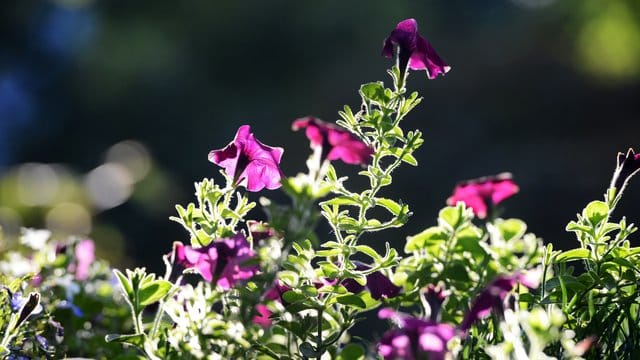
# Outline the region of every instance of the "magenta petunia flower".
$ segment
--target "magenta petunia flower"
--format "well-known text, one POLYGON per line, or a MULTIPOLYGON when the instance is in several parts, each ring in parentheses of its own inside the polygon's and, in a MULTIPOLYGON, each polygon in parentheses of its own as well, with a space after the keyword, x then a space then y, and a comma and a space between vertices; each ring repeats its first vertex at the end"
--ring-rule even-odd
POLYGON ((252 318, 252 322, 264 328, 268 328, 272 326, 273 322, 269 317, 270 317, 272 313, 266 305, 262 304, 256 305, 256 310, 258 314, 252 318))
POLYGON ((241 185, 246 187, 248 191, 255 192, 259 191, 265 188, 272 190, 281 187, 280 181, 283 176, 279 166, 283 152, 283 149, 279 147, 272 147, 265 145, 258 141, 250 131, 250 125, 243 125, 238 130, 233 141, 224 148, 211 151, 208 157, 210 161, 224 168, 227 175, 233 178, 236 185, 241 185))
POLYGON ((462 182, 455 186, 453 195, 447 199, 447 204, 453 206, 459 201, 464 202, 468 207, 472 208, 474 213, 480 218, 485 218, 490 209, 504 200, 514 195, 519 191, 519 187, 514 183, 509 173, 503 173, 496 176, 491 176, 462 182))
POLYGON ((184 245, 178 242, 174 243, 174 254, 175 262, 187 268, 193 268, 206 280, 210 282, 215 281, 217 285, 226 290, 231 288, 239 281, 248 279, 254 276, 258 270, 257 265, 248 265, 245 263, 254 258, 254 252, 250 248, 248 243, 243 235, 239 234, 232 238, 226 239, 219 239, 204 247, 196 248, 184 245))
POLYGON ((395 360, 399 359, 408 360, 413 360, 425 358, 433 360, 444 360, 447 354, 447 343, 454 337, 455 333, 454 327, 448 324, 424 320, 399 313, 389 308, 379 310, 379 319, 390 319, 397 323, 399 328, 388 331, 383 335, 377 348, 380 355, 386 360, 395 360))
POLYGON ((366 165, 371 161, 371 157, 373 153, 373 149, 345 129, 344 129, 311 116, 296 119, 291 126, 294 131, 305 129, 305 134, 310 141, 312 148, 322 147, 323 155, 323 159, 334 160, 341 160, 347 164, 360 165, 358 164, 366 165))
POLYGON ((394 45, 397 46, 398 58, 398 65, 403 75, 408 65, 411 70, 426 70, 429 79, 434 79, 440 74, 445 75, 451 68, 439 56, 428 41, 418 34, 418 26, 415 19, 407 19, 398 23, 396 27, 384 41, 382 55, 388 58, 394 57, 394 45))
POLYGON ((91 265, 95 259, 95 245, 93 241, 89 239, 86 239, 81 241, 76 245, 75 250, 75 254, 77 261, 75 269, 75 278, 78 280, 86 280, 89 276, 89 269, 91 265))
MULTIPOLYGON (((341 284, 350 292, 356 294, 368 289, 370 291, 372 298, 378 300, 382 298, 392 298, 396 296, 400 293, 401 288, 397 286, 387 277, 381 271, 377 271, 370 274, 366 275, 367 282, 365 286, 361 285, 353 279, 344 279, 341 284)), ((360 262, 354 261, 357 270, 361 271, 370 269, 370 266, 360 262)))
POLYGON ((518 282, 529 288, 535 288, 538 286, 540 274, 534 270, 528 272, 517 272, 511 275, 503 275, 496 278, 477 296, 473 302, 469 311, 465 315, 459 327, 462 331, 466 332, 475 321, 487 317, 493 309, 502 309, 504 301, 507 296, 513 289, 518 282))
POLYGON ((617 166, 610 186, 615 186, 618 192, 618 194, 622 192, 626 186, 630 178, 637 173, 640 169, 640 153, 636 154, 634 150, 630 148, 626 153, 618 152, 617 161, 617 166))

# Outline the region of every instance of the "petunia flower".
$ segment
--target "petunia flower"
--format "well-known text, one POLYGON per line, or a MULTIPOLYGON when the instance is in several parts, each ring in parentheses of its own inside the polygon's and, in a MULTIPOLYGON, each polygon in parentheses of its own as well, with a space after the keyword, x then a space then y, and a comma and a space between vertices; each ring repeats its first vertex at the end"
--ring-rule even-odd
POLYGON ((177 241, 174 245, 174 261, 188 269, 194 269, 206 280, 210 282, 215 281, 217 285, 226 290, 231 288, 239 281, 251 278, 256 273, 258 269, 257 265, 247 265, 246 262, 254 258, 254 253, 243 235, 238 234, 232 238, 224 239, 219 239, 204 247, 196 248, 182 244, 177 241))
POLYGON ((264 328, 268 328, 272 326, 273 322, 269 317, 270 317, 272 313, 266 305, 262 304, 256 304, 256 310, 258 314, 252 318, 252 322, 264 328))
MULTIPOLYGON (((278 280, 274 280, 274 286, 265 292, 262 298, 267 301, 273 301, 284 305, 288 305, 281 296, 292 288, 284 284, 278 280)), ((257 304, 256 309, 257 314, 252 318, 252 322, 264 328, 272 327, 272 321, 269 317, 273 314, 266 304, 257 304)))
POLYGON ((390 319, 398 324, 398 328, 386 332, 382 337, 377 348, 379 354, 386 360, 413 360, 427 358, 434 360, 444 360, 448 352, 447 347, 447 342, 454 337, 455 333, 454 327, 448 324, 435 322, 412 317, 405 314, 401 314, 390 308, 385 308, 380 310, 378 315, 380 319, 390 319))
MULTIPOLYGON (((392 298, 396 296, 400 293, 401 288, 392 283, 391 280, 379 271, 377 271, 366 275, 366 285, 361 285, 353 279, 344 279, 341 284, 350 292, 356 294, 368 289, 370 291, 372 298, 378 300, 382 298, 392 298)), ((360 262, 354 261, 356 265, 356 270, 361 271, 370 269, 370 266, 360 262)))
POLYGON ((311 144, 311 148, 322 148, 322 158, 330 160, 341 160, 347 164, 360 165, 367 165, 370 161, 374 150, 351 133, 344 129, 311 116, 306 117, 297 119, 293 123, 291 128, 295 131, 305 128, 305 133, 311 144))
POLYGON ((465 315, 459 327, 465 333, 475 321, 487 317, 493 309, 502 309, 504 301, 507 296, 513 289, 519 283, 529 288, 537 288, 541 274, 536 270, 525 272, 519 272, 509 275, 504 275, 496 277, 474 300, 469 311, 465 315))
POLYGON ((486 218, 488 211, 496 205, 508 198, 516 194, 520 189, 513 181, 510 173, 503 173, 501 174, 462 182, 455 186, 453 195, 447 199, 447 204, 452 206, 461 201, 465 203, 468 207, 472 208, 474 213, 480 218, 486 218))
POLYGON ((234 184, 245 186, 248 191, 255 192, 259 191, 265 188, 272 190, 281 187, 280 181, 283 176, 279 166, 284 149, 277 147, 271 147, 263 144, 255 138, 253 133, 250 133, 250 125, 243 125, 238 130, 233 141, 225 147, 221 149, 211 151, 208 157, 210 161, 224 168, 227 175, 234 179, 234 184))
POLYGON ((424 299, 429 307, 429 319, 432 321, 437 321, 444 300, 452 293, 448 290, 444 290, 444 284, 432 285, 434 284, 429 284, 423 293, 424 299))
POLYGON ((640 171, 640 153, 636 154, 633 149, 630 148, 626 153, 618 152, 617 161, 617 165, 610 187, 616 187, 618 194, 621 194, 631 177, 640 171))
POLYGON ((75 276, 76 280, 86 280, 89 276, 89 269, 91 265, 95 259, 95 245, 93 241, 89 239, 86 239, 81 241, 76 245, 75 250, 75 254, 77 262, 75 269, 75 276))
POLYGON ((440 74, 445 75, 451 68, 439 56, 428 41, 418 34, 418 26, 415 19, 407 19, 398 23, 396 27, 384 41, 382 55, 388 58, 394 57, 394 46, 397 46, 398 60, 398 65, 402 74, 405 73, 407 66, 412 70, 426 70, 429 79, 434 79, 440 74))

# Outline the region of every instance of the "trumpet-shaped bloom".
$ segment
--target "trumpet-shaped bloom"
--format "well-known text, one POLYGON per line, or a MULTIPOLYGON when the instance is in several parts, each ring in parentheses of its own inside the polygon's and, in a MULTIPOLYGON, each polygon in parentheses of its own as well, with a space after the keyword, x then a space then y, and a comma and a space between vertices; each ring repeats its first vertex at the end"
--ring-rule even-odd
POLYGON ((519 187, 512 181, 510 173, 502 173, 504 174, 465 181, 460 183, 455 187, 453 195, 447 199, 447 204, 453 206, 459 201, 464 202, 468 207, 472 208, 475 214, 480 218, 486 218, 489 209, 506 199, 514 195, 519 191, 519 187))
POLYGON ((440 74, 445 75, 451 68, 439 56, 428 41, 418 34, 418 26, 415 19, 406 19, 397 24, 397 26, 385 40, 382 53, 385 57, 390 58, 394 56, 394 46, 398 47, 398 63, 400 70, 403 74, 407 66, 412 70, 426 70, 429 79, 434 79, 440 74))
POLYGON ((518 282, 529 288, 535 288, 538 286, 540 275, 536 270, 523 273, 519 272, 509 275, 498 276, 477 296, 473 302, 469 312, 466 313, 459 327, 462 331, 467 331, 475 321, 486 317, 491 313, 492 309, 501 309, 505 299, 518 282))
POLYGON ((310 116, 294 120, 291 128, 295 131, 305 128, 305 134, 310 141, 312 148, 322 147, 323 158, 330 160, 341 160, 348 164, 358 165, 361 164, 366 165, 371 161, 371 157, 373 153, 373 149, 345 129, 310 116))
MULTIPOLYGON (((398 295, 401 289, 401 288, 392 283, 391 280, 379 271, 377 271, 366 275, 366 285, 361 285, 353 279, 344 279, 341 284, 349 291, 353 293, 359 293, 367 289, 370 291, 372 298, 378 300, 382 298, 392 298, 398 295)), ((371 267, 365 264, 356 261, 356 270, 362 271, 370 269, 371 267)))
POLYGON ((196 248, 190 246, 186 246, 178 242, 174 244, 175 262, 187 268, 195 269, 206 281, 215 281, 217 285, 226 290, 231 288, 239 281, 251 278, 257 272, 258 268, 256 265, 248 265, 245 263, 254 257, 254 252, 250 248, 248 243, 242 234, 238 234, 232 238, 226 239, 219 239, 204 247, 196 248))
POLYGON ((378 353, 386 360, 412 360, 425 358, 427 357, 432 360, 441 360, 445 359, 447 352, 447 342, 454 337, 455 333, 454 327, 448 324, 424 320, 399 313, 389 308, 386 308, 379 311, 379 318, 384 319, 390 319, 397 323, 399 328, 391 330, 385 333, 378 344, 378 353))
POLYGON ((208 157, 210 161, 224 168, 227 175, 234 179, 234 184, 245 186, 248 191, 256 192, 266 188, 271 190, 281 187, 280 181, 283 175, 279 167, 279 165, 284 150, 279 147, 271 147, 263 144, 255 138, 254 134, 250 132, 250 126, 244 124, 238 130, 233 141, 225 147, 221 149, 211 151, 208 157))

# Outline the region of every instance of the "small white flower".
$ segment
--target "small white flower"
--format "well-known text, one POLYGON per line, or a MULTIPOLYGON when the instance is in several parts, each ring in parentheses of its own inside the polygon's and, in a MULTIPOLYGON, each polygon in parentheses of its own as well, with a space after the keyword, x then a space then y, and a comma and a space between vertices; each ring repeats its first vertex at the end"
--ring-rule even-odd
POLYGON ((42 249, 50 237, 51 235, 51 231, 45 229, 41 229, 23 228, 21 231, 21 243, 28 246, 33 249, 38 250, 42 249))

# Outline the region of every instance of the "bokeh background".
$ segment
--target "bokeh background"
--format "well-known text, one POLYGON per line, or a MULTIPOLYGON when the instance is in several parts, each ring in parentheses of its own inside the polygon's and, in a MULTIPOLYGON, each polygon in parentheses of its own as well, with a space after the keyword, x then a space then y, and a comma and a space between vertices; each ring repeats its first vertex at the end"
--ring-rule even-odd
MULTIPOLYGON (((344 104, 358 107, 357 88, 364 82, 384 80, 391 61, 380 56, 382 41, 400 19, 417 18, 421 32, 454 69, 446 76, 430 82, 422 73, 412 73, 408 85, 426 98, 404 123, 406 128, 421 128, 427 141, 417 154, 420 168, 402 167, 386 195, 410 203, 415 214, 406 227, 368 240, 402 247, 405 237, 431 225, 457 181, 510 170, 521 188, 520 194, 506 202, 506 216, 525 218, 531 230, 560 249, 577 244, 563 228, 588 201, 602 197, 615 165, 615 153, 640 144, 640 3, 636 0, 454 0, 280 1, 153 1, 25 0, 0 3, 0 223, 8 235, 16 232, 19 226, 50 227, 60 233, 83 233, 96 239, 99 252, 121 266, 144 265, 157 271, 173 240, 188 240, 180 226, 169 221, 174 204, 192 201, 193 181, 218 175, 218 169, 206 160, 209 150, 226 146, 240 124, 249 124, 263 143, 286 148, 282 168, 289 176, 303 170, 309 147, 305 136, 289 131, 292 119, 311 114, 333 122, 344 104)), ((629 188, 619 213, 640 222, 640 178, 629 188)), ((355 176, 357 169, 341 167, 342 174, 355 176)), ((286 202, 279 191, 263 195, 286 202)), ((329 238, 328 229, 319 228, 320 237, 329 238)))

